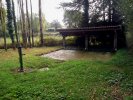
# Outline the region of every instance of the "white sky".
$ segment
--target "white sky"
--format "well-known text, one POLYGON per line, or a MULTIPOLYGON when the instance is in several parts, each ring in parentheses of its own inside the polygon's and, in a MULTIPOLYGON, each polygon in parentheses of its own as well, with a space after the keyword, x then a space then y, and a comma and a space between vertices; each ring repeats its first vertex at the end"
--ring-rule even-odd
MULTIPOLYGON (((42 12, 45 16, 45 17, 48 22, 52 22, 54 20, 58 20, 63 26, 63 18, 64 12, 62 8, 58 9, 60 3, 63 2, 69 2, 73 0, 42 0, 42 12)), ((32 0, 33 9, 33 13, 38 13, 38 0, 32 0)), ((16 12, 17 17, 19 14, 19 9, 18 11, 17 7, 18 9, 17 0, 14 0, 15 4, 16 12)), ((5 4, 5 0, 3 0, 4 5, 5 4)), ((30 6, 30 0, 28 0, 29 4, 30 6)), ((29 7, 29 11, 30 13, 30 9, 29 7)), ((25 3, 24 5, 25 8, 25 3)), ((25 0, 23 1, 25 2, 25 0)))
MULTIPOLYGON (((52 22, 53 20, 57 20, 62 24, 63 24, 63 20, 62 22, 63 18, 64 12, 62 8, 58 9, 60 3, 63 2, 69 2, 72 0, 42 0, 42 12, 45 16, 45 17, 48 22, 52 22)), ((33 7, 33 11, 34 13, 38 13, 38 0, 32 0, 33 7)), ((18 0, 14 0, 15 2, 18 0)), ((30 2, 30 0, 27 1, 30 2)), ((17 10, 16 12, 18 12, 17 10)))

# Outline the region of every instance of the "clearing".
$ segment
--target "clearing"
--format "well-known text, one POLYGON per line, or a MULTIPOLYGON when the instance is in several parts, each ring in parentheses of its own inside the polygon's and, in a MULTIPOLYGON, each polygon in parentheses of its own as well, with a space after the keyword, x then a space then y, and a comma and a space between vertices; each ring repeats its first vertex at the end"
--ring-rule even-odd
MULTIPOLYGON (((19 65, 18 60, 18 55, 17 51, 18 50, 14 51, 10 49, 6 52, 4 50, 0 50, 0 100, 124 100, 122 99, 129 100, 133 100, 133 55, 125 50, 119 50, 116 54, 112 55, 110 59, 103 58, 99 59, 78 59, 65 61, 62 61, 45 57, 36 56, 42 54, 47 54, 53 51, 60 49, 60 47, 43 47, 45 48, 40 48, 24 49, 24 66, 27 70, 27 68, 31 69, 31 71, 22 73, 16 73, 13 69, 17 69, 19 65), (42 71, 39 70, 42 69, 46 69, 42 71), (102 60, 102 59, 106 59, 107 60, 102 60)), ((93 53, 91 58, 93 58, 93 54, 98 55, 93 53)))

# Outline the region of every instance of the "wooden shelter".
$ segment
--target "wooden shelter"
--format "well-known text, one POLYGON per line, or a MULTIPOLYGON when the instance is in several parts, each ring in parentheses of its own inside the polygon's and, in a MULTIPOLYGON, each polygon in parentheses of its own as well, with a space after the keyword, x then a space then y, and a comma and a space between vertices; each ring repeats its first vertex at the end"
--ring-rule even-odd
POLYGON ((66 37, 69 36, 80 36, 85 37, 84 44, 85 42, 85 50, 88 50, 89 48, 89 41, 88 43, 89 39, 89 36, 94 35, 94 36, 99 35, 103 35, 101 34, 105 33, 105 35, 109 33, 112 37, 113 35, 113 50, 117 51, 118 37, 118 32, 121 32, 122 30, 122 26, 120 25, 116 25, 118 26, 107 26, 93 27, 80 28, 66 29, 59 29, 56 31, 60 32, 60 33, 63 37, 63 45, 65 49, 66 45, 66 37))

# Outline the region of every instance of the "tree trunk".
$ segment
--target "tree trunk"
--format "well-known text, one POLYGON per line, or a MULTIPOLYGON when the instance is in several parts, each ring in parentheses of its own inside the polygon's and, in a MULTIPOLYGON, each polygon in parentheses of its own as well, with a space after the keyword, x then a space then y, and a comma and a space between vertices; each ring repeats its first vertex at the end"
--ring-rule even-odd
POLYGON ((112 9, 111 0, 109 1, 109 5, 108 18, 110 24, 112 21, 112 16, 111 11, 112 9))
POLYGON ((89 25, 89 12, 88 14, 89 8, 89 4, 88 0, 84 0, 83 4, 84 8, 83 21, 83 27, 88 27, 89 25))
POLYGON ((42 11, 41 4, 41 0, 39 0, 39 16, 40 28, 40 38, 41 46, 45 45, 44 44, 43 35, 43 33, 42 20, 42 11))
POLYGON ((21 0, 19 1, 20 5, 21 12, 22 18, 22 27, 23 31, 22 29, 23 32, 22 33, 23 45, 26 49, 27 47, 27 36, 26 31, 25 20, 24 7, 23 0, 21 0))
POLYGON ((30 48, 31 48, 31 40, 30 27, 30 22, 28 9, 28 1, 26 0, 26 14, 27 18, 28 30, 27 29, 28 40, 30 48))
POLYGON ((21 29, 19 30, 20 32, 18 32, 18 36, 19 40, 18 38, 20 45, 21 43, 21 38, 20 33, 21 31, 21 36, 23 32, 23 28, 22 17, 21 8, 21 4, 19 0, 17 1, 19 8, 19 16, 20 24, 17 24, 18 26, 17 25, 18 29, 21 29))
POLYGON ((32 5, 32 1, 30 0, 31 13, 31 26, 32 38, 32 46, 34 46, 34 38, 33 25, 33 18, 32 5))
POLYGON ((2 31, 3 32, 4 40, 4 47, 5 51, 7 51, 7 47, 6 36, 6 22, 5 17, 6 15, 2 9, 3 9, 2 4, 2 0, 0 0, 0 9, 1 9, 0 13, 1 17, 0 15, 1 19, 2 31))
POLYGON ((15 10, 14 1, 12 0, 12 5, 13 17, 14 25, 16 38, 17 44, 19 44, 18 36, 17 27, 16 21, 15 10))

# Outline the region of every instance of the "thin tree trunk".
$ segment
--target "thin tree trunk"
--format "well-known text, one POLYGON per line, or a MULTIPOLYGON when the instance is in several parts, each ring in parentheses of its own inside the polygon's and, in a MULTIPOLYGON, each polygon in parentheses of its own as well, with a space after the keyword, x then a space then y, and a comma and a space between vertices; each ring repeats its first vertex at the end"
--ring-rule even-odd
POLYGON ((21 11, 22 18, 23 30, 22 36, 23 40, 23 44, 26 49, 27 47, 27 38, 26 29, 25 20, 24 7, 23 0, 20 1, 20 5, 21 9, 20 7, 21 11))
POLYGON ((28 10, 28 1, 26 0, 26 13, 27 17, 28 29, 28 34, 27 32, 29 45, 31 48, 31 40, 30 27, 30 22, 28 10))
POLYGON ((112 21, 112 19, 111 16, 112 18, 111 11, 111 0, 109 2, 109 9, 108 13, 109 23, 113 22, 112 21))
POLYGON ((34 38, 33 25, 33 16, 32 5, 32 1, 30 0, 31 13, 31 26, 32 38, 32 46, 34 46, 34 38))
MULTIPOLYGON (((18 32, 19 43, 21 44, 21 38, 20 33, 21 31, 21 36, 23 32, 23 28, 22 17, 21 8, 21 4, 19 0, 17 0, 18 5, 19 7, 18 11, 20 16, 19 15, 20 19, 19 17, 20 23, 19 25, 18 23, 18 29, 21 29, 19 30, 20 32, 18 32)), ((22 38, 23 38, 24 37, 22 37, 22 38)))
POLYGON ((2 30, 4 37, 4 47, 5 51, 7 51, 7 47, 6 36, 6 27, 5 16, 3 15, 5 15, 3 11, 1 10, 3 9, 2 4, 2 0, 0 0, 0 9, 1 9, 0 13, 1 17, 0 15, 1 18, 2 30))
POLYGON ((88 14, 89 8, 89 4, 88 0, 84 0, 83 4, 84 8, 83 21, 83 27, 88 27, 89 25, 89 12, 88 14))
POLYGON ((41 0, 39 0, 39 16, 40 28, 40 38, 41 46, 45 45, 44 44, 43 35, 43 33, 42 20, 42 11, 41 4, 41 0))
POLYGON ((16 38, 17 44, 19 44, 18 35, 17 26, 16 21, 15 10, 14 1, 12 0, 12 5, 13 17, 14 25, 16 38))

